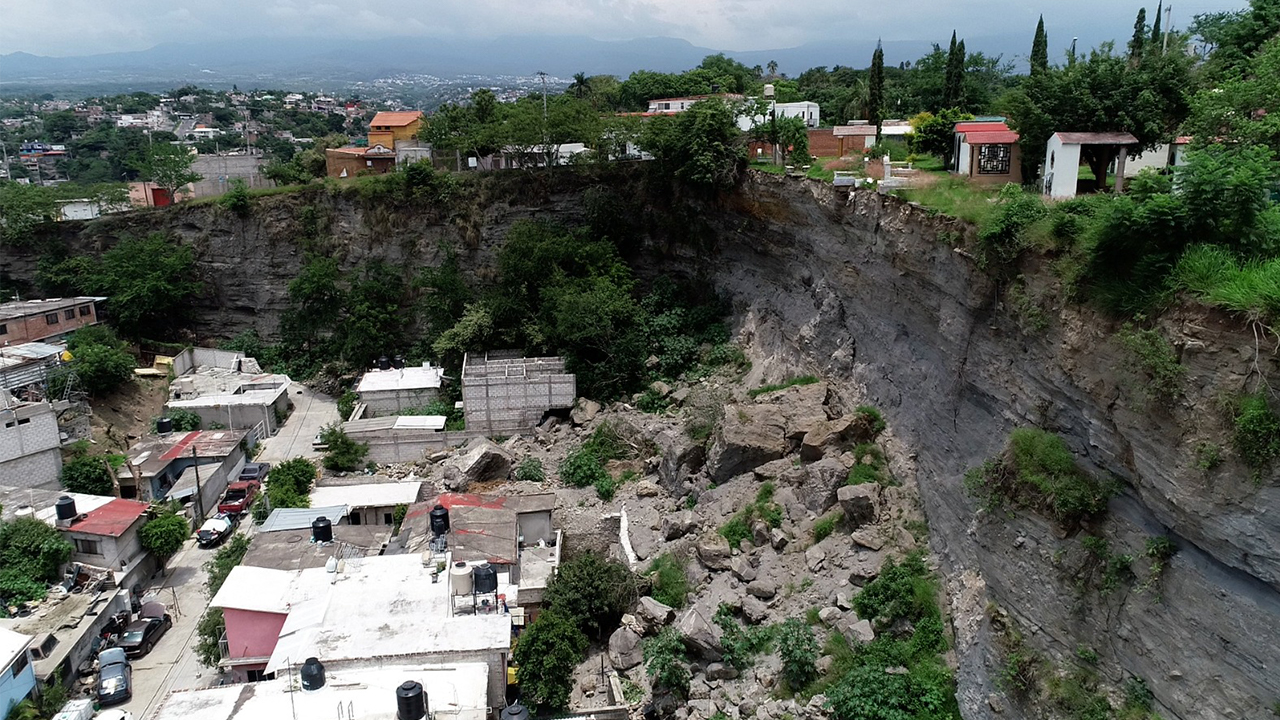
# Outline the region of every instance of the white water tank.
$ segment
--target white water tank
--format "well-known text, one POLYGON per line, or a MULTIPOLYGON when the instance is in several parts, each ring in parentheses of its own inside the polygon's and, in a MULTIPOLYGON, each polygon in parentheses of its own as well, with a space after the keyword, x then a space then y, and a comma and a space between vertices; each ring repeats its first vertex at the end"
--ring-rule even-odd
POLYGON ((464 562, 456 562, 449 568, 450 581, 453 595, 467 595, 471 594, 473 585, 472 568, 464 562))

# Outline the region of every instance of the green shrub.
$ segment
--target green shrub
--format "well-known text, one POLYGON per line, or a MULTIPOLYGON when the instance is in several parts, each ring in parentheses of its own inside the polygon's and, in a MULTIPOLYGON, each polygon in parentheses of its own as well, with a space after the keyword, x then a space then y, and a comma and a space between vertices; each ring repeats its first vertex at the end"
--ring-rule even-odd
POLYGON ((114 494, 114 483, 111 471, 104 456, 96 456, 84 455, 70 460, 63 465, 61 476, 61 483, 68 491, 93 495, 109 496, 114 494))
POLYGON ((154 554, 162 560, 166 559, 178 551, 191 533, 191 525, 185 517, 172 514, 163 514, 142 526, 138 533, 139 539, 143 547, 154 554))
POLYGON ((210 597, 215 596, 234 567, 240 564, 250 545, 250 539, 248 535, 237 533, 232 536, 215 554, 213 558, 204 565, 207 575, 205 586, 210 597))
POLYGON ((914 552, 899 563, 890 558, 884 565, 879 576, 864 587, 854 599, 853 603, 859 617, 873 620, 885 628, 900 619, 915 621, 928 617, 934 617, 940 614, 935 602, 936 587, 924 564, 922 553, 914 552))
POLYGON ((324 429, 321 434, 321 440, 327 446, 322 461, 326 469, 337 471, 353 471, 364 467, 369 448, 367 444, 359 442, 351 438, 342 430, 340 425, 334 425, 324 429))
POLYGON ((606 502, 612 501, 616 493, 619 482, 606 472, 604 475, 596 480, 594 485, 599 499, 606 502))
POLYGON ((751 537, 752 533, 746 517, 740 513, 734 516, 719 528, 719 534, 727 540, 730 546, 735 548, 739 547, 742 541, 751 537))
POLYGON ((94 395, 110 392, 132 381, 136 364, 135 360, 128 350, 128 345, 119 339, 109 326, 98 325, 82 328, 74 332, 68 341, 67 347, 72 356, 71 367, 85 390, 94 395))
POLYGON ((609 476, 598 457, 586 448, 582 447, 570 453, 559 466, 559 474, 562 481, 566 484, 573 487, 588 487, 596 484, 609 476))
POLYGON ((988 509, 997 509, 1007 504, 1024 506, 1047 515, 1065 526, 1074 526, 1086 518, 1102 513, 1118 488, 1114 482, 1097 479, 1079 469, 1071 453, 1059 436, 1036 428, 1017 428, 1010 435, 1008 448, 1000 460, 991 460, 965 474, 964 485, 966 492, 980 499, 988 509))
POLYGON ((1108 541, 1099 537, 1086 535, 1081 540, 1082 546, 1088 554, 1089 558, 1082 571, 1076 573, 1077 586, 1083 588, 1091 585, 1096 587, 1101 595, 1105 597, 1115 591, 1121 584, 1132 579, 1131 565, 1133 560, 1131 555, 1113 552, 1108 541))
POLYGON ((59 579, 59 572, 63 564, 69 559, 73 549, 71 543, 64 539, 58 530, 33 517, 20 517, 0 525, 0 596, 13 601, 39 600, 45 597, 46 584, 59 579))
POLYGON ((252 208, 251 201, 247 185, 243 179, 235 178, 230 181, 230 188, 217 202, 221 206, 238 215, 244 216, 249 214, 252 208))
POLYGON ((751 526, 755 520, 760 520, 770 527, 777 528, 781 526, 783 515, 781 506, 773 502, 775 487, 772 482, 764 482, 758 489, 755 500, 737 513, 719 529, 719 533, 728 540, 732 547, 738 547, 742 540, 752 537, 751 526))
POLYGON ((345 390, 337 401, 337 408, 340 419, 343 422, 348 421, 354 410, 356 404, 359 400, 358 394, 351 390, 345 390))
POLYGON ((886 429, 887 425, 881 412, 876 408, 872 406, 863 405, 859 406, 855 409, 855 417, 857 424, 868 429, 869 433, 867 439, 872 440, 886 429))
POLYGON ((671 405, 670 399, 649 387, 636 402, 636 407, 643 412, 656 414, 664 411, 671 405))
POLYGON ((317 469, 314 463, 304 458, 295 458, 278 464, 271 469, 268 475, 265 493, 271 509, 280 508, 303 508, 311 506, 309 495, 317 473, 317 469))
POLYGON ((1167 404, 1171 403, 1178 395, 1185 370, 1179 362, 1172 346, 1157 329, 1137 330, 1131 323, 1125 323, 1117 336, 1128 355, 1128 365, 1134 372, 1145 375, 1148 379, 1141 393, 1145 400, 1152 400, 1167 404))
POLYGON ((1201 442, 1195 447, 1196 467, 1203 471, 1207 472, 1219 466, 1222 461, 1220 449, 1218 445, 1210 442, 1201 442))
POLYGON ((535 457, 527 457, 518 465, 515 476, 518 481, 525 482, 543 482, 546 476, 543 464, 541 460, 535 457))
POLYGON ((787 685, 793 692, 801 690, 817 677, 816 661, 818 657, 818 645, 812 628, 797 618, 789 618, 780 625, 777 632, 777 640, 782 666, 783 677, 787 685))
POLYGON ((673 608, 680 608, 685 605, 689 589, 689 584, 684 563, 676 556, 670 553, 664 553, 653 559, 649 566, 648 572, 653 578, 651 595, 657 601, 673 608))
POLYGON ((810 375, 806 375, 791 379, 779 384, 770 384, 748 391, 748 396, 754 399, 761 395, 786 389, 791 387, 815 384, 821 381, 816 376, 810 375))
POLYGON ((675 629, 668 625, 646 641, 643 646, 643 652, 647 674, 652 677, 655 688, 666 690, 681 699, 687 698, 691 679, 687 663, 683 641, 675 629))
POLYGON ((1270 408, 1264 395, 1256 394, 1246 396, 1240 399, 1234 420, 1233 445, 1240 454, 1245 464, 1257 471, 1267 466, 1280 452, 1280 419, 1270 408))
POLYGON ((751 666, 754 657, 768 651, 774 642, 774 629, 766 626, 744 627, 734 615, 732 609, 726 604, 720 604, 712 620, 721 630, 721 644, 723 661, 741 671, 751 666))
POLYGON ((830 536, 843 520, 843 512, 837 510, 818 519, 814 525, 812 531, 815 545, 830 536))
POLYGON ((625 611, 637 597, 636 578, 625 565, 593 553, 586 553, 564 561, 547 587, 544 603, 545 608, 554 610, 570 620, 587 635, 599 639, 605 631, 616 627, 625 611))
POLYGON ((537 706, 551 710, 562 710, 567 708, 573 685, 574 670, 581 661, 588 646, 588 640, 573 620, 554 610, 545 610, 522 633, 512 655, 523 697, 537 706))
POLYGON ((847 485, 855 485, 881 482, 882 478, 881 471, 874 466, 859 463, 850 468, 847 478, 847 485))
POLYGON ((1005 267, 1012 263, 1027 245, 1023 234, 1026 229, 1046 216, 1048 211, 1039 195, 1024 192, 1020 187, 1010 184, 1000 191, 994 214, 981 227, 978 234, 978 262, 984 268, 1005 267))

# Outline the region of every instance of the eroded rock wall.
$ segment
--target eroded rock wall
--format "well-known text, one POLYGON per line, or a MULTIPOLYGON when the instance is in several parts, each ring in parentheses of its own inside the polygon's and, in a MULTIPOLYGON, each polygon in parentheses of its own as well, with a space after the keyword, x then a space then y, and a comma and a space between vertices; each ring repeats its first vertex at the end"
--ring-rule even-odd
POLYGON ((1147 680, 1165 718, 1263 718, 1280 695, 1280 485, 1269 472, 1257 484, 1229 451, 1229 421, 1220 411, 1220 398, 1256 387, 1261 376, 1276 377, 1273 334, 1259 343, 1241 320, 1203 311, 1179 310, 1159 320, 1186 365, 1183 395, 1170 410, 1142 403, 1113 322, 1085 308, 1046 305, 1048 329, 1026 334, 998 300, 998 287, 953 245, 968 229, 899 200, 867 192, 844 199, 820 184, 757 175, 747 183, 720 225, 719 245, 709 263, 718 286, 732 297, 740 335, 770 380, 812 369, 853 395, 882 408, 897 438, 913 452, 935 552, 942 558, 955 613, 961 701, 967 718, 993 718, 1001 659, 984 616, 988 600, 1008 609, 1033 646, 1065 658, 1086 646, 1103 655, 1103 672, 1118 684, 1132 674, 1147 680), (961 489, 963 472, 1001 451, 1011 428, 1033 424, 1060 434, 1087 468, 1124 479, 1124 489, 1102 522, 1083 531, 1109 540, 1116 551, 1134 554, 1137 578, 1107 595, 1077 589, 1078 569, 1070 565, 1081 535, 1067 537, 1049 521, 1027 512, 982 514, 961 489), (1146 538, 1168 533, 1180 548, 1158 585, 1139 591, 1148 563, 1141 555, 1146 538), (1194 449, 1201 441, 1222 445, 1227 461, 1210 472, 1197 468, 1194 449))

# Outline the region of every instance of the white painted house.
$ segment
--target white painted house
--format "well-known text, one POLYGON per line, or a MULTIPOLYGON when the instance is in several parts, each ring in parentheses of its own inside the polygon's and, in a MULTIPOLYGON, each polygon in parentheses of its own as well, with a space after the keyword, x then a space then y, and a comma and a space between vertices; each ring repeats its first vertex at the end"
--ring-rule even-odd
POLYGON ((1180 165, 1185 163, 1185 152, 1191 141, 1191 136, 1182 136, 1177 138, 1171 143, 1160 144, 1156 148, 1146 151, 1128 159, 1125 165, 1125 177, 1132 178, 1145 169, 1159 170, 1180 165))
POLYGON ((1128 149, 1139 143, 1131 134, 1122 132, 1092 133, 1059 132, 1054 134, 1047 143, 1045 161, 1042 174, 1044 194, 1054 199, 1064 199, 1076 196, 1080 167, 1085 147, 1102 147, 1108 152, 1114 152, 1117 181, 1116 192, 1122 191, 1128 149))

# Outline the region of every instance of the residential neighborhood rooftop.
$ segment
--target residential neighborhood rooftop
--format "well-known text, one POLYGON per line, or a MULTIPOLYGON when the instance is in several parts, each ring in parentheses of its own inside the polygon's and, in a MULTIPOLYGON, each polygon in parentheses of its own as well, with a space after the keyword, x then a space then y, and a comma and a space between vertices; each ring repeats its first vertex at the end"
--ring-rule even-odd
POLYGON ((1006 131, 1011 130, 1003 120, 976 120, 974 121, 965 121, 955 124, 954 133, 986 132, 995 131, 1006 131))
POLYGON ((360 720, 393 720, 396 716, 396 688, 408 680, 422 683, 432 717, 444 720, 484 720, 487 716, 487 666, 481 662, 443 665, 406 664, 363 667, 326 667, 326 685, 316 690, 300 691, 294 677, 196 690, 174 691, 164 698, 150 720, 259 720, 271 718, 325 718, 334 716, 335 708, 354 708, 360 720))
POLYGON ((998 144, 1008 144, 1018 142, 1020 135, 1012 131, 983 131, 981 132, 972 132, 966 133, 965 140, 971 145, 998 144))
MULTIPOLYGON (((208 430, 204 431, 176 432, 165 435, 147 435, 128 451, 129 462, 138 468, 143 477, 150 477, 164 471, 172 461, 182 456, 190 457, 193 453, 201 459, 220 459, 232 454, 239 445, 246 433, 238 430, 208 430)), ((128 477, 130 472, 127 466, 122 466, 118 472, 121 477, 128 477)))
POLYGON ((0 668, 7 668, 14 659, 29 646, 34 637, 0 627, 0 668))
POLYGON ((323 568, 329 559, 337 555, 349 561, 354 558, 376 556, 382 552, 383 544, 388 540, 391 527, 384 525, 332 525, 333 543, 317 543, 312 541, 309 525, 307 529, 281 532, 255 532, 249 548, 242 561, 242 565, 288 571, 309 568, 323 568))
POLYGON ((425 117, 421 111, 379 111, 369 123, 370 127, 395 126, 395 127, 406 126, 425 117))
POLYGON ((314 506, 307 508, 277 508, 271 511, 270 515, 258 529, 255 537, 261 534, 294 530, 310 530, 312 522, 318 517, 325 517, 336 525, 341 518, 345 518, 349 511, 348 507, 344 505, 327 506, 323 507, 314 506))
POLYGON ((1062 142, 1068 144, 1093 145, 1122 145, 1137 144, 1137 139, 1131 134, 1124 132, 1059 132, 1054 134, 1062 142))
POLYGON ((316 506, 346 505, 351 508, 382 507, 403 504, 411 504, 417 502, 422 483, 417 481, 402 482, 370 483, 351 485, 328 485, 314 488, 311 493, 311 503, 316 506))
POLYGON ((86 296, 78 296, 76 297, 22 300, 0 303, 0 320, 15 319, 29 316, 38 313, 48 313, 78 306, 88 302, 105 301, 106 297, 86 296))
POLYGON ((120 537, 140 518, 147 512, 149 505, 139 501, 113 498, 107 503, 87 513, 82 513, 83 519, 74 521, 67 529, 76 533, 112 537, 120 537))
MULTIPOLYGON (((491 497, 473 494, 445 493, 435 498, 411 506, 403 519, 400 541, 405 552, 418 552, 424 550, 432 537, 429 514, 436 504, 442 505, 450 511, 450 550, 456 558, 470 562, 487 562, 512 566, 520 561, 518 514, 553 511, 556 497, 551 492, 522 496, 491 497)), ((522 574, 520 583, 524 585, 525 579, 522 574)))
POLYGON ((372 369, 366 372, 361 378, 355 389, 355 393, 360 393, 393 390, 411 390, 431 388, 440 388, 444 369, 427 364, 420 366, 410 366, 385 370, 372 369))
POLYGON ((3 509, 2 517, 4 521, 10 521, 21 516, 32 516, 51 525, 55 523, 56 515, 55 504, 60 497, 65 496, 71 497, 75 501, 77 513, 87 513, 103 506, 115 499, 111 496, 92 495, 59 490, 24 487, 0 486, 0 505, 3 509))

